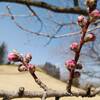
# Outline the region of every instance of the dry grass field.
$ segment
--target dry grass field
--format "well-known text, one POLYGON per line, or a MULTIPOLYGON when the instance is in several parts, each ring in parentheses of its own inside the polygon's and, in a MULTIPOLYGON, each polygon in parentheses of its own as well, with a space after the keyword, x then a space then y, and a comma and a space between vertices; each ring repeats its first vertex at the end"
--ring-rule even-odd
MULTIPOLYGON (((18 87, 25 87, 25 90, 36 91, 42 91, 42 90, 34 81, 31 75, 27 72, 18 72, 17 67, 13 66, 11 66, 1 65, 0 68, 0 90, 5 90, 9 91, 7 90, 11 91, 14 90, 12 91, 16 91, 20 88, 18 87)), ((61 91, 65 91, 66 87, 66 84, 48 75, 47 75, 40 70, 38 68, 38 72, 37 70, 36 73, 39 78, 40 79, 50 88, 61 91)), ((59 100, 100 100, 100 97, 98 96, 91 98, 74 97, 64 97, 59 100)), ((32 98, 31 99, 25 98, 20 98, 18 99, 13 99, 16 100, 32 100, 32 98)), ((74 91, 78 91, 80 90, 74 87, 73 88, 74 91)), ((54 98, 49 98, 46 100, 54 100, 54 98)), ((35 98, 33 100, 39 100, 41 99, 35 98)), ((1 98, 0 100, 2 100, 1 98)))

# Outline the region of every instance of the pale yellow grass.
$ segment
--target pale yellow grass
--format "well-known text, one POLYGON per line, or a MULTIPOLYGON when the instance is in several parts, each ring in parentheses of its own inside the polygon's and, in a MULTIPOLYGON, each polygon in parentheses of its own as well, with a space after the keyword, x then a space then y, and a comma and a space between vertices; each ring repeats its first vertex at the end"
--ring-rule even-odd
MULTIPOLYGON (((25 90, 36 91, 42 91, 42 90, 34 81, 31 75, 27 72, 19 72, 17 71, 17 67, 13 66, 9 66, 4 65, 0 66, 0 90, 6 90, 13 91, 11 90, 15 91, 13 90, 17 91, 19 88, 20 87, 25 87, 25 90)), ((50 88, 61 91, 65 91, 66 87, 66 84, 48 75, 47 75, 44 73, 40 71, 36 71, 37 76, 50 88)), ((72 97, 64 97, 59 100, 100 100, 100 97, 98 96, 91 98, 72 97)), ((31 100, 33 99, 23 98, 20 98, 18 99, 15 100, 31 100)), ((79 91, 79 89, 73 87, 74 92, 75 91, 79 91)), ((48 98, 50 99, 46 99, 49 100, 54 100, 54 98, 48 98)), ((41 100, 37 98, 36 98, 33 100, 41 100)), ((2 100, 1 98, 0 100, 2 100)))

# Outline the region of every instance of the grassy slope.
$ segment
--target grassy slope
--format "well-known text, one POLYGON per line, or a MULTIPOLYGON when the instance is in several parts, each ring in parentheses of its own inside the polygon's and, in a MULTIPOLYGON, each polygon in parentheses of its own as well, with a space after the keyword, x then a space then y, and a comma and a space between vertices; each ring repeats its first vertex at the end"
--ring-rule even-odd
MULTIPOLYGON (((18 90, 19 87, 25 87, 26 90, 30 90, 33 91, 31 90, 36 91, 34 90, 42 91, 42 89, 40 89, 40 88, 34 81, 31 75, 27 72, 21 72, 21 73, 17 71, 17 67, 11 66, 2 65, 1 67, 0 65, 0 89, 7 90, 18 90)), ((44 72, 43 73, 41 69, 37 69, 36 73, 40 80, 41 79, 48 87, 56 90, 65 91, 66 87, 66 84, 48 75, 47 76, 44 72)), ((100 100, 99 96, 97 96, 93 98, 85 98, 77 97, 79 98, 73 97, 69 97, 65 98, 65 97, 59 100, 74 100, 72 99, 79 100, 100 100)), ((74 92, 75 91, 79 91, 79 89, 73 87, 74 92)), ((18 99, 21 100, 32 100, 30 99, 22 98, 24 99, 18 99)), ((51 99, 46 99, 49 100, 54 100, 54 98, 49 98, 51 99)), ((41 100, 39 99, 33 99, 36 100, 41 100)))

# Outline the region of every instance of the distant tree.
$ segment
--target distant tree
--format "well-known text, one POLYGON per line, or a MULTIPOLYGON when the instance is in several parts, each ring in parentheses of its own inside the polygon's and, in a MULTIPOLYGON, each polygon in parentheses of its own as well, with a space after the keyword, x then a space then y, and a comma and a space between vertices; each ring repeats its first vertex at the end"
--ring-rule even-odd
POLYGON ((59 68, 58 68, 54 65, 50 63, 46 62, 44 66, 43 65, 43 69, 47 72, 46 73, 58 79, 60 79, 60 72, 59 68))
POLYGON ((1 43, 0 48, 0 64, 4 64, 5 60, 5 57, 7 53, 7 48, 6 50, 7 47, 5 43, 3 43, 5 42, 1 43))

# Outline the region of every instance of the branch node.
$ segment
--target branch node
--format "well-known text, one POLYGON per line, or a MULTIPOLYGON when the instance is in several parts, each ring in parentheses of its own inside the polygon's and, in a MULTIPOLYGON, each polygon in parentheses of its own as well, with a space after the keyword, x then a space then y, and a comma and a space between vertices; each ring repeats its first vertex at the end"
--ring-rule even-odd
POLYGON ((56 100, 60 100, 60 97, 56 96, 55 99, 56 100))
POLYGON ((86 92, 86 96, 91 97, 91 91, 92 85, 88 85, 87 88, 86 92))
POLYGON ((5 94, 6 95, 4 95, 2 100, 10 100, 9 96, 5 94))
POLYGON ((45 100, 47 95, 46 90, 43 94, 42 98, 41 99, 41 100, 45 100))
POLYGON ((24 93, 25 88, 24 87, 20 87, 19 90, 18 94, 20 98, 21 97, 25 94, 24 93))

